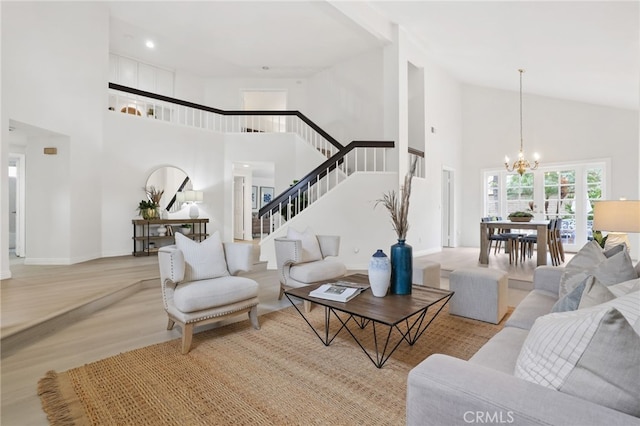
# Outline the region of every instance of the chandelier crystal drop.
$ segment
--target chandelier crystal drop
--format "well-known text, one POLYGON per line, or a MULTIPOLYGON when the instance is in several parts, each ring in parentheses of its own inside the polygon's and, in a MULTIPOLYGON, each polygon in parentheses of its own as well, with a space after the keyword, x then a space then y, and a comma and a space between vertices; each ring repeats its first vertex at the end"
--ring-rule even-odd
POLYGON ((533 170, 537 169, 539 165, 538 156, 537 154, 534 154, 534 163, 532 167, 531 163, 524 157, 523 141, 522 96, 522 75, 525 71, 523 69, 519 69, 520 77, 520 149, 517 161, 516 159, 510 167, 509 162, 509 158, 505 155, 505 166, 507 171, 511 172, 515 171, 522 176, 527 170, 533 170))

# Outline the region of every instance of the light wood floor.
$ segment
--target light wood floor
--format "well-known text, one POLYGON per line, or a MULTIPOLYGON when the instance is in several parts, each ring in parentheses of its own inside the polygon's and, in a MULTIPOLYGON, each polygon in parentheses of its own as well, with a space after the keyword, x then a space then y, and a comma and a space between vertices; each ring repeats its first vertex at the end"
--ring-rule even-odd
MULTIPOLYGON (((1 331, 2 335, 1 390, 2 399, 0 420, 2 425, 48 425, 36 393, 37 381, 49 370, 62 371, 126 351, 156 343, 180 338, 180 329, 166 330, 166 315, 163 308, 159 289, 157 257, 127 257, 106 258, 69 266, 36 266, 12 265, 13 278, 1 281, 1 331), (10 337, 20 336, 22 331, 43 321, 53 326, 38 329, 25 340, 10 337), (62 313, 72 311, 71 315, 62 313)), ((258 264, 248 276, 259 282, 260 314, 287 306, 288 300, 278 301, 279 284, 276 271, 266 271, 263 264, 258 264)), ((509 292, 509 303, 515 306, 526 294, 526 283, 530 282, 535 265, 526 261, 524 265, 510 266, 506 255, 491 256, 489 267, 506 270, 516 285, 509 292)), ((448 287, 447 271, 466 266, 477 266, 478 248, 449 249, 426 257, 441 263, 443 272, 442 287, 448 287)))

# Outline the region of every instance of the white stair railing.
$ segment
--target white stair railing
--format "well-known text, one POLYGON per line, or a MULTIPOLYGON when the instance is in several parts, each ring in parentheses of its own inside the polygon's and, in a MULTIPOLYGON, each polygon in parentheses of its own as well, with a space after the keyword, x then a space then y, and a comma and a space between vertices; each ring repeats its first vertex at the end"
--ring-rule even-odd
POLYGON ((294 133, 298 135, 327 158, 336 154, 342 147, 339 143, 310 124, 305 120, 303 115, 296 111, 225 111, 161 96, 155 95, 150 93, 146 96, 139 93, 148 93, 126 87, 127 91, 120 90, 112 87, 123 87, 110 83, 109 94, 109 111, 124 113, 151 120, 158 120, 174 124, 223 133, 250 133, 254 132, 267 133, 294 133))
POLYGON ((271 206, 259 216, 260 230, 260 236, 261 240, 284 225, 303 210, 319 200, 325 195, 346 180, 349 176, 359 172, 387 172, 386 150, 394 145, 391 143, 380 143, 380 146, 365 146, 355 147, 334 162, 328 162, 324 164, 324 170, 316 170, 316 177, 309 180, 303 185, 298 187, 275 205, 271 206))

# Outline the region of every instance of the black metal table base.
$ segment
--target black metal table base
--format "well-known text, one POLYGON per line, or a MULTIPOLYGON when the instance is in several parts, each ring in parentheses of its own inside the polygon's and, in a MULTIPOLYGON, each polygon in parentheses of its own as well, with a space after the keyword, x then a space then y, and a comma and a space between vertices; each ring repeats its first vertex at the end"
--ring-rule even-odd
POLYGON ((333 307, 324 306, 324 331, 315 329, 307 317, 294 302, 290 296, 285 293, 286 296, 315 334, 325 346, 329 346, 335 338, 343 329, 347 331, 362 350, 377 368, 381 368, 404 340, 411 346, 418 340, 449 301, 452 294, 445 298, 443 303, 439 306, 436 313, 431 318, 427 318, 428 309, 434 305, 426 306, 412 315, 394 324, 387 324, 368 318, 361 317, 333 307), (364 329, 371 322, 375 349, 375 354, 369 352, 349 327, 352 322, 359 328, 364 329), (340 326, 336 332, 331 335, 330 328, 330 320, 332 315, 340 322, 340 326), (386 338, 378 339, 377 327, 388 327, 386 338), (397 330, 400 336, 395 345, 392 340, 393 330, 397 330), (348 315, 346 319, 339 317, 338 312, 348 315), (399 324, 405 324, 406 332, 400 328, 399 324))

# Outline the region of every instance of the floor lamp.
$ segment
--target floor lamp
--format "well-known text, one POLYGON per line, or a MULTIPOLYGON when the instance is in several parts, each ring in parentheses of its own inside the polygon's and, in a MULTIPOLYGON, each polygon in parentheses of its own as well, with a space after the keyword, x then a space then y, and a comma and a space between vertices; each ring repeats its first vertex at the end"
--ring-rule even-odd
POLYGON ((607 237, 604 249, 606 250, 622 243, 626 244, 627 250, 631 250, 627 232, 640 233, 640 200, 620 200, 618 201, 596 201, 594 204, 594 217, 592 229, 599 231, 607 231, 607 237))

